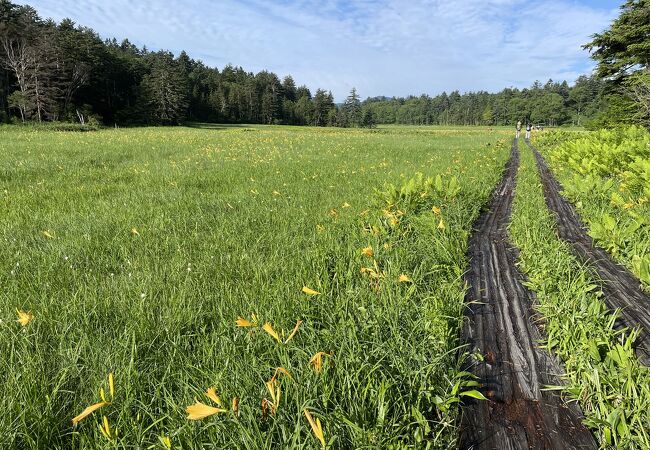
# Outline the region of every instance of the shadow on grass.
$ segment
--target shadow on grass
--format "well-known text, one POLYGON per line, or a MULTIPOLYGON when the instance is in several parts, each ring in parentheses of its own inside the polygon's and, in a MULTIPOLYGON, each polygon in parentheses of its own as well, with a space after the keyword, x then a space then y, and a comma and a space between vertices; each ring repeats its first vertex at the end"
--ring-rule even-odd
POLYGON ((184 123, 182 126, 190 128, 204 129, 209 130, 224 130, 236 128, 253 129, 260 128, 260 125, 242 124, 226 124, 212 123, 192 122, 184 123))

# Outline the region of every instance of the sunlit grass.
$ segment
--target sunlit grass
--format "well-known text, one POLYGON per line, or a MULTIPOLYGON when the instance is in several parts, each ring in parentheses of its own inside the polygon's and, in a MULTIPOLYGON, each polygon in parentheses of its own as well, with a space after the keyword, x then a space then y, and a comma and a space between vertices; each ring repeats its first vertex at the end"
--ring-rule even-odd
POLYGON ((0 127, 0 381, 0 447, 85 448, 120 445, 133 447, 182 445, 186 448, 319 448, 377 447, 428 442, 443 448, 454 443, 455 412, 450 392, 456 382, 458 325, 462 311, 466 243, 470 226, 498 179, 508 152, 496 144, 499 133, 401 129, 372 131, 268 127, 246 127, 106 130, 86 133, 42 131, 0 127), (461 191, 452 197, 434 193, 424 209, 393 211, 388 219, 375 192, 389 182, 400 186, 417 172, 457 179, 461 191), (72 419, 98 400, 108 372, 114 374, 115 397, 73 427, 72 419), (187 420, 211 411, 188 404, 221 410, 200 420, 187 420), (18 324, 17 310, 32 316, 18 324), (205 393, 210 386, 220 402, 205 393), (281 367, 292 376, 277 376, 281 367))

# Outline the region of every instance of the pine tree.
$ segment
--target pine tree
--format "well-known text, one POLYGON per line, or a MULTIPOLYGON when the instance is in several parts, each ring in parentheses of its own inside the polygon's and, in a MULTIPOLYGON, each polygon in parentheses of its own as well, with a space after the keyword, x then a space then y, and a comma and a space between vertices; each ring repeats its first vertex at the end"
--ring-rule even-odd
POLYGON ((293 79, 290 75, 284 77, 282 84, 282 91, 284 98, 293 102, 294 102, 298 99, 296 86, 293 79))
POLYGON ((343 109, 345 113, 346 117, 347 126, 359 126, 361 119, 361 104, 359 96, 357 93, 356 88, 353 87, 349 95, 344 102, 343 109))
POLYGON ((175 62, 171 54, 160 52, 151 56, 154 65, 150 73, 145 76, 141 82, 142 100, 147 111, 149 119, 153 124, 175 125, 180 123, 185 117, 188 105, 187 94, 187 81, 183 74, 182 70, 175 62))
POLYGON ((636 66, 642 66, 646 71, 650 72, 650 26, 650 0, 627 0, 621 7, 621 12, 619 16, 606 31, 593 35, 593 40, 582 47, 592 52, 592 58, 598 63, 597 70, 600 77, 612 77, 619 78, 624 77, 636 66))

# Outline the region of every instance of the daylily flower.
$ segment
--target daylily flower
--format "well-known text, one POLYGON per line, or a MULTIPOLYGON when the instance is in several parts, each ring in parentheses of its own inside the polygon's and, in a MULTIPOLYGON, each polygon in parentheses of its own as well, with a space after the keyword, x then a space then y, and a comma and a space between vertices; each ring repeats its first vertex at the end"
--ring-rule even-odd
POLYGON ((117 432, 111 430, 109 424, 107 416, 103 416, 103 424, 99 426, 101 433, 109 440, 114 441, 117 436, 117 432))
POLYGON ((308 421, 312 429, 312 431, 315 436, 321 444, 324 449, 325 447, 325 441, 323 429, 322 425, 319 418, 314 419, 311 414, 307 409, 304 409, 304 414, 308 421))
POLYGON ((20 310, 17 309, 18 318, 17 322, 19 322, 23 327, 28 325, 30 322, 34 320, 34 316, 30 311, 26 311, 20 310))
POLYGON ((219 413, 223 413, 228 412, 224 409, 212 407, 203 403, 196 401, 194 405, 187 406, 186 411, 188 413, 187 420, 201 420, 205 418, 219 413))
POLYGON ((293 378, 289 371, 286 369, 282 367, 277 367, 274 374, 272 378, 272 380, 276 380, 278 378, 278 374, 281 373, 285 375, 290 379, 293 380, 293 378))
POLYGON ((321 351, 315 354, 310 360, 310 364, 313 368, 316 373, 320 373, 322 370, 322 365, 323 357, 326 356, 331 356, 331 355, 325 352, 321 351))
POLYGON ((281 343, 281 340, 278 334, 273 328, 269 322, 267 322, 263 325, 262 329, 279 343, 281 343))
POLYGON ((401 274, 398 279, 399 284, 400 283, 407 282, 412 282, 411 278, 407 275, 405 274, 401 274))
POLYGON ((280 403, 281 395, 281 388, 279 384, 276 379, 272 378, 272 379, 265 383, 266 387, 269 392, 272 400, 268 402, 271 407, 272 413, 275 414, 280 403))
POLYGON ((89 406, 82 411, 79 415, 75 416, 72 420, 73 425, 77 424, 82 420, 97 410, 101 408, 110 404, 110 402, 102 401, 89 406))
POLYGON ((253 327, 256 325, 249 321, 249 320, 238 317, 238 318, 235 322, 237 327, 253 327))
MULTIPOLYGON (((213 407, 195 400, 195 404, 186 407, 186 411, 188 415, 187 419, 192 420, 200 420, 215 414, 228 412, 226 409, 213 407)), ((212 387, 207 389, 205 395, 215 403, 220 406, 222 405, 221 400, 217 394, 215 388, 212 387)))
POLYGON ((306 286, 305 285, 302 289, 302 292, 310 296, 320 295, 321 293, 310 288, 306 286))
MULTIPOLYGON (((80 414, 76 416, 72 419, 73 425, 75 425, 99 409, 112 403, 107 401, 103 387, 99 389, 99 395, 102 401, 89 406, 84 409, 80 414)), ((115 390, 113 373, 111 372, 108 376, 108 380, 110 399, 112 401, 114 400, 115 390)))

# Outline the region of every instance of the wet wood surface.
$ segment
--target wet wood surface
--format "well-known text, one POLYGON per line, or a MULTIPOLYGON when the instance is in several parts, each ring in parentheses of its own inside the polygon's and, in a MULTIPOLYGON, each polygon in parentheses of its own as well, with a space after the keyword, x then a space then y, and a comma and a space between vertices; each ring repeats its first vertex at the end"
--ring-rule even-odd
POLYGON ((641 362, 646 366, 650 365, 650 296, 641 290, 640 281, 623 266, 616 263, 605 250, 595 246, 585 227, 573 205, 561 195, 562 189, 541 155, 533 146, 529 144, 536 157, 547 205, 556 218, 558 235, 563 240, 569 242, 574 253, 581 260, 586 262, 595 270, 602 281, 601 286, 604 302, 613 310, 619 308, 621 312, 617 326, 622 327, 638 328, 642 331, 635 343, 636 354, 641 362))
POLYGON ((593 436, 582 424, 583 417, 576 403, 567 404, 556 391, 543 390, 545 386, 561 384, 562 367, 556 359, 539 346, 542 335, 534 320, 533 295, 522 285, 523 277, 516 268, 517 252, 509 243, 506 229, 510 219, 519 159, 517 144, 515 139, 504 177, 494 193, 489 207, 476 222, 469 243, 470 268, 465 277, 469 287, 466 297, 469 305, 462 335, 471 352, 482 356, 469 358, 466 369, 476 375, 482 386, 481 391, 489 401, 471 400, 463 404, 459 448, 490 449, 597 449, 593 436))

